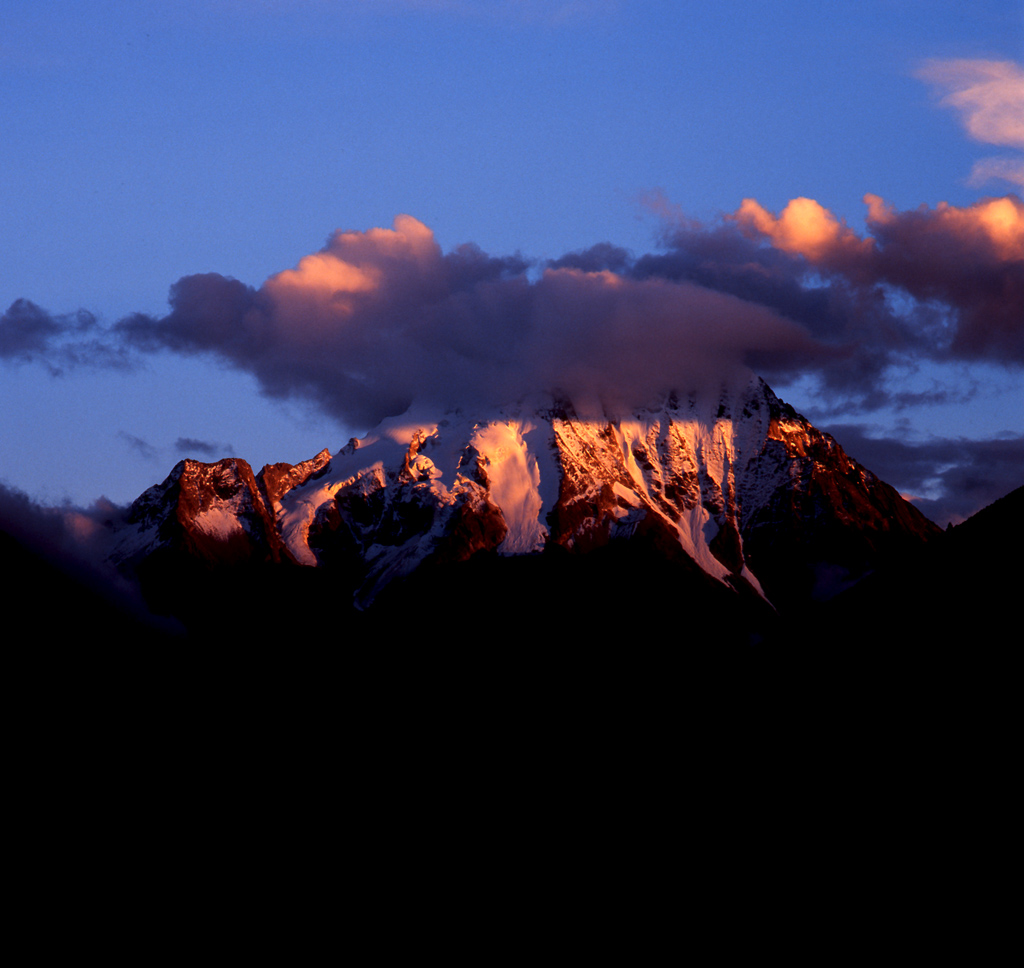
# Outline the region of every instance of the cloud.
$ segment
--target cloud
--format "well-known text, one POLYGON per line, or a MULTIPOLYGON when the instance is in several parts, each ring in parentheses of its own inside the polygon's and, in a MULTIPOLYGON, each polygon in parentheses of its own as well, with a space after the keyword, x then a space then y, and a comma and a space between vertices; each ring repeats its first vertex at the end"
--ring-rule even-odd
POLYGON ((819 341, 840 352, 839 356, 822 355, 819 361, 825 382, 838 388, 850 379, 876 379, 899 360, 985 360, 1012 367, 1024 365, 1024 204, 1016 195, 984 199, 966 208, 941 204, 898 213, 877 196, 866 195, 868 235, 860 237, 813 199, 795 199, 776 216, 749 198, 719 225, 708 228, 687 222, 666 234, 668 254, 639 259, 633 271, 687 279, 766 305, 804 324, 819 341))
POLYGON ((126 509, 114 505, 103 497, 87 508, 69 505, 47 506, 38 503, 23 492, 0 480, 0 535, 6 535, 50 561, 67 569, 90 567, 101 559, 106 550, 110 522, 121 519, 126 509))
MULTIPOLYGON (((945 93, 940 103, 957 110, 969 135, 980 142, 1024 150, 1024 68, 1011 61, 952 59, 927 61, 917 72, 917 76, 945 93)), ((970 179, 973 184, 981 184, 992 179, 1006 180, 1018 185, 1024 185, 1024 157, 983 159, 975 164, 970 179)))
POLYGON ((179 437, 174 445, 175 450, 180 454, 191 457, 197 454, 212 461, 216 461, 225 456, 234 456, 234 450, 230 445, 184 437, 179 437))
POLYGON ((968 132, 977 140, 986 143, 1024 148, 1024 68, 1011 61, 955 59, 928 61, 918 72, 919 77, 948 92, 940 102, 958 111, 968 132))
POLYGON ((128 344, 143 351, 164 348, 187 353, 213 353, 234 366, 254 374, 270 396, 305 396, 348 425, 368 424, 406 409, 414 398, 446 406, 507 403, 533 391, 558 391, 611 404, 649 401, 652 392, 723 379, 761 352, 810 352, 813 341, 802 327, 764 306, 685 281, 634 278, 596 266, 601 261, 623 267, 625 257, 611 246, 548 266, 536 281, 527 277, 528 264, 519 257, 495 258, 468 244, 444 255, 429 228, 410 216, 398 216, 392 229, 334 233, 324 248, 268 279, 258 290, 215 274, 185 277, 171 287, 171 313, 159 320, 136 315, 116 327, 128 344))
POLYGON ((993 180, 1003 180, 1024 188, 1024 159, 1001 157, 992 157, 976 161, 967 183, 973 186, 983 185, 993 180))
POLYGON ((38 504, 22 492, 0 481, 0 550, 14 567, 4 580, 8 596, 27 617, 38 611, 44 618, 48 632, 60 643, 62 635, 76 635, 84 628, 100 628, 108 639, 127 634, 180 634, 177 622, 151 615, 137 587, 105 562, 113 523, 120 522, 127 511, 102 498, 86 509, 72 506, 49 507, 38 504))
POLYGON ((931 349, 937 358, 980 359, 1019 365, 1024 364, 1024 203, 1015 196, 982 200, 964 209, 941 203, 933 209, 922 208, 897 214, 873 195, 865 198, 869 206, 868 226, 874 234, 875 246, 865 266, 870 278, 899 288, 921 302, 932 301, 948 309, 943 331, 930 332, 931 349))
POLYGON ((18 298, 0 318, 0 357, 27 361, 47 350, 52 342, 68 328, 66 320, 51 316, 30 301, 18 298))
POLYGON ((55 377, 63 375, 66 370, 80 367, 131 368, 132 364, 128 352, 99 325, 95 316, 84 310, 71 314, 52 315, 27 299, 16 299, 0 318, 0 358, 15 363, 43 363, 55 377))
POLYGON ((568 254, 534 271, 520 256, 492 257, 469 243, 444 254, 427 226, 408 215, 397 216, 391 229, 334 232, 324 247, 255 288, 214 273, 185 277, 171 286, 169 315, 128 317, 113 328, 127 352, 207 353, 255 376, 268 396, 306 398, 348 426, 368 426, 420 399, 441 406, 502 404, 536 391, 557 391, 613 406, 649 402, 652 395, 670 387, 709 385, 749 367, 782 386, 807 375, 819 381, 823 413, 913 405, 915 396, 893 378, 925 362, 985 361, 1016 369, 1024 363, 1024 203, 1013 194, 959 207, 944 204, 899 213, 877 196, 867 195, 867 233, 861 236, 814 199, 796 198, 775 215, 751 198, 710 226, 668 212, 661 252, 637 257, 607 242, 568 254))
POLYGON ((790 201, 778 218, 771 214, 753 199, 745 199, 733 217, 740 226, 752 233, 759 233, 769 238, 775 247, 787 253, 801 254, 816 262, 840 263, 845 252, 854 260, 870 248, 870 241, 860 239, 837 218, 815 200, 801 197, 790 201))
POLYGON ((157 449, 148 442, 143 439, 122 430, 116 435, 141 457, 146 460, 152 460, 157 457, 158 453, 157 449))

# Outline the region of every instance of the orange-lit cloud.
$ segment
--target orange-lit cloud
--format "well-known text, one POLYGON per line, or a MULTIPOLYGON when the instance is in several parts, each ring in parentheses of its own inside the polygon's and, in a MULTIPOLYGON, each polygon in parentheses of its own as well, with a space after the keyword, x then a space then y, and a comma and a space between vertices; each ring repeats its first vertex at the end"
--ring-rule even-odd
POLYGON ((733 217, 742 228, 768 236, 775 246, 785 252, 802 254, 813 262, 833 257, 844 251, 854 254, 870 247, 870 240, 861 240, 835 216, 813 199, 800 197, 791 201, 777 218, 752 199, 745 199, 733 217))
MULTIPOLYGON (((979 247, 985 257, 1005 261, 1024 260, 1024 203, 1013 195, 985 199, 966 207, 957 207, 941 201, 933 210, 924 205, 915 211, 898 213, 879 196, 867 193, 863 199, 868 208, 867 224, 877 236, 912 221, 915 235, 904 235, 903 240, 909 246, 930 237, 943 236, 949 245, 977 257, 979 247)), ((803 255, 814 263, 847 261, 864 265, 879 261, 876 237, 861 238, 813 199, 799 198, 790 201, 779 216, 773 215, 752 199, 745 199, 738 210, 730 216, 747 234, 764 236, 776 248, 788 253, 803 255)))
POLYGON ((990 252, 1000 261, 1021 261, 1024 257, 1024 202, 1013 196, 984 199, 967 207, 955 207, 941 201, 932 211, 924 207, 913 213, 896 213, 877 196, 869 194, 863 198, 869 209, 868 224, 874 230, 896 225, 902 220, 912 217, 921 233, 941 234, 962 247, 974 246, 990 252))
MULTIPOLYGON (((799 372, 815 374, 832 397, 870 409, 895 403, 900 392, 884 390, 885 375, 897 361, 985 360, 1009 367, 1024 367, 1024 204, 1016 195, 985 199, 964 208, 946 204, 899 212, 875 195, 866 195, 868 232, 860 237, 815 200, 796 199, 775 215, 750 198, 716 225, 703 226, 683 218, 666 231, 667 252, 641 257, 628 271, 637 276, 686 280, 765 306, 802 324, 816 340, 816 352, 799 360, 769 353, 759 365, 768 379, 787 379, 799 372)), ((616 249, 595 250, 571 256, 572 264, 598 267, 601 257, 612 261, 622 256, 616 249)))
POLYGON ((296 269, 283 271, 270 279, 265 285, 271 291, 305 290, 314 292, 347 293, 373 290, 379 285, 379 275, 365 271, 342 261, 329 253, 317 253, 302 258, 296 269))
POLYGON ((394 221, 394 229, 375 228, 365 232, 335 232, 322 251, 303 257, 296 268, 280 272, 266 281, 261 289, 273 307, 270 317, 280 326, 287 326, 293 338, 324 339, 329 327, 341 319, 357 314, 362 306, 368 306, 380 301, 381 286, 409 288, 411 284, 410 275, 431 280, 439 275, 443 255, 430 229, 411 216, 399 215, 394 221))
POLYGON ((406 215, 395 217, 393 229, 374 228, 366 232, 335 232, 324 249, 301 259, 297 268, 280 272, 266 282, 263 288, 272 293, 298 291, 335 294, 370 292, 380 287, 387 266, 421 266, 426 272, 441 259, 441 253, 431 230, 416 219, 406 215))

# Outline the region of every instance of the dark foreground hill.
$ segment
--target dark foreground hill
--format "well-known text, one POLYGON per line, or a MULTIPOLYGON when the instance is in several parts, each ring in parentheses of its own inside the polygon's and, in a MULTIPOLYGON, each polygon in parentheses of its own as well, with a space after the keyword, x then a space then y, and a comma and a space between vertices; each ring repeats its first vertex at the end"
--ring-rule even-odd
POLYGON ((833 631, 833 641, 847 649, 874 654, 895 649, 922 657, 945 655, 982 656, 1019 648, 1024 636, 1019 605, 1024 575, 1020 552, 1024 538, 1024 490, 1022 486, 948 531, 922 548, 902 556, 830 602, 821 617, 833 631))

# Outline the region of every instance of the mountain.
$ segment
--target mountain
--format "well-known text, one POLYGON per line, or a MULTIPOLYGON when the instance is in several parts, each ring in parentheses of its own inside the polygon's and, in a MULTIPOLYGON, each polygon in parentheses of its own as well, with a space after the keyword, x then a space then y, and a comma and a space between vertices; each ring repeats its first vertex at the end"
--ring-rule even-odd
POLYGON ((255 474, 244 460, 181 461, 166 480, 140 496, 115 534, 111 562, 138 575, 155 607, 173 611, 195 628, 217 611, 239 614, 230 604, 242 596, 265 621, 287 624, 290 602, 327 601, 336 614, 396 617, 412 608, 485 621, 501 615, 567 629, 585 623, 624 635, 645 611, 717 634, 754 638, 789 610, 837 595, 889 560, 939 534, 937 527, 781 400, 758 378, 710 395, 668 395, 656 405, 622 414, 578 412, 571 401, 548 396, 485 414, 456 411, 440 415, 414 412, 391 418, 332 457, 325 451, 298 465, 274 464, 255 474))
POLYGON ((839 631, 833 642, 863 656, 898 641, 905 653, 915 658, 919 668, 932 667, 939 661, 958 664, 963 670, 969 653, 991 672, 1000 655, 1012 653, 1021 636, 1017 598, 1021 579, 1020 550, 1024 535, 1024 487, 1020 487, 929 542, 926 547, 916 548, 897 561, 885 564, 861 583, 828 602, 821 615, 829 625, 839 631), (880 619, 888 635, 879 637, 880 619))

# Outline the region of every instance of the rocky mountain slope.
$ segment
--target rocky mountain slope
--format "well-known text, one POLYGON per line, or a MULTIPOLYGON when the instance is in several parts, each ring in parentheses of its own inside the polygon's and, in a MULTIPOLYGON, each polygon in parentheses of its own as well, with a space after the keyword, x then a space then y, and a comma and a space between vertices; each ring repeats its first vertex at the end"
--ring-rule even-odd
POLYGON ((496 568, 495 581, 522 574, 520 594, 572 571, 576 578, 597 567, 583 560, 615 563, 616 582, 628 582, 631 575, 653 587, 673 576, 664 593, 678 594, 683 579, 726 606, 733 599, 786 608, 831 596, 875 569, 883 559, 928 540, 939 529, 755 378, 710 397, 669 395, 656 406, 624 414, 581 415, 569 401, 546 397, 484 415, 455 412, 438 416, 413 412, 389 419, 361 440, 354 439, 332 458, 326 450, 299 465, 271 464, 255 475, 244 460, 181 461, 165 481, 142 494, 115 535, 111 561, 142 576, 180 571, 223 576, 272 567, 278 582, 296 581, 294 573, 326 574, 335 607, 365 609, 384 594, 393 601, 397 588, 417 587, 441 594, 431 577, 473 560, 478 567, 458 571, 461 580, 496 568), (656 563, 672 561, 676 570, 661 570, 656 563))

